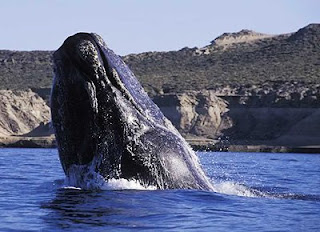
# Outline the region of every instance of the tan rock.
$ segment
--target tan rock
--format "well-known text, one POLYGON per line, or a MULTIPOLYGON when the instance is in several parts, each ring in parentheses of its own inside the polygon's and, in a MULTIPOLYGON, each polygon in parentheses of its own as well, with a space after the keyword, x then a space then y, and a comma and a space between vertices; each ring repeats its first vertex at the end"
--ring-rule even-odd
POLYGON ((220 129, 229 126, 223 123, 222 117, 228 110, 226 101, 225 101, 218 97, 211 91, 204 91, 200 92, 191 92, 179 94, 168 94, 157 96, 154 100, 164 114, 184 136, 189 137, 198 136, 196 137, 215 138, 220 135, 220 129))
POLYGON ((50 111, 44 100, 35 93, 30 90, 25 91, 0 90, 0 135, 4 136, 15 135, 19 135, 27 133, 36 127, 42 122, 47 123, 50 118, 50 111))

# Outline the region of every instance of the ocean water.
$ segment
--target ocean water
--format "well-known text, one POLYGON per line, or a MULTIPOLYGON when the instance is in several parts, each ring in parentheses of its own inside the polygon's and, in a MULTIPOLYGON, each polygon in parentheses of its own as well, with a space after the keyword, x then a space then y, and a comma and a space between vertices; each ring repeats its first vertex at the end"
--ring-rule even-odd
POLYGON ((143 230, 158 231, 320 231, 320 155, 302 154, 235 153, 204 152, 198 154, 204 168, 211 179, 215 188, 215 192, 192 190, 166 190, 144 189, 137 183, 123 180, 110 182, 107 189, 87 191, 75 188, 67 184, 55 149, 0 149, 0 231, 139 231, 143 230))

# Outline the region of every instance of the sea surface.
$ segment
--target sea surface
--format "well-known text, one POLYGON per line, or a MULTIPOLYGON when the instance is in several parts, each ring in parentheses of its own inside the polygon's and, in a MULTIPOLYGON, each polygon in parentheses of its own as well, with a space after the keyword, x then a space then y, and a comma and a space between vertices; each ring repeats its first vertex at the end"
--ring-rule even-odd
POLYGON ((121 181, 109 183, 109 188, 104 190, 81 190, 67 184, 55 149, 0 149, 0 231, 143 231, 286 231, 320 231, 320 155, 308 154, 230 153, 208 152, 198 153, 201 162, 208 175, 211 179, 215 188, 215 192, 192 190, 158 190, 144 189, 136 183, 121 181))

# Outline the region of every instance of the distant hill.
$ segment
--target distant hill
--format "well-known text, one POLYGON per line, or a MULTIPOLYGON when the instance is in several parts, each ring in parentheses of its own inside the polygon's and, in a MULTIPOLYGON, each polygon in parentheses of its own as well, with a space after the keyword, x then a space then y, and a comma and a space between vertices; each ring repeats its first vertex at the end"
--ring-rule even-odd
POLYGON ((243 30, 237 33, 226 33, 212 41, 210 45, 202 48, 184 48, 178 51, 145 53, 126 56, 125 60, 140 79, 149 88, 154 88, 157 92, 161 87, 164 91, 171 92, 183 92, 190 89, 195 90, 209 89, 214 88, 218 85, 260 84, 269 81, 294 81, 310 83, 320 83, 320 24, 312 24, 294 33, 279 35, 266 35, 246 30, 243 30))
MULTIPOLYGON (((132 54, 124 57, 125 61, 131 68, 151 95, 155 95, 164 92, 183 92, 189 90, 213 89, 218 86, 229 85, 243 85, 260 84, 269 81, 277 82, 296 81, 311 85, 320 83, 320 24, 311 24, 294 33, 279 35, 267 35, 247 30, 243 30, 237 33, 226 33, 213 40, 210 45, 200 48, 184 48, 178 51, 162 52, 149 52, 138 54, 132 54)), ((0 50, 0 89, 50 88, 52 83, 52 51, 16 51, 0 50)))
POLYGON ((53 53, 52 51, 18 51, 0 50, 0 89, 5 89, 24 90, 28 88, 34 88, 51 87, 52 83, 52 61, 51 57, 53 53))

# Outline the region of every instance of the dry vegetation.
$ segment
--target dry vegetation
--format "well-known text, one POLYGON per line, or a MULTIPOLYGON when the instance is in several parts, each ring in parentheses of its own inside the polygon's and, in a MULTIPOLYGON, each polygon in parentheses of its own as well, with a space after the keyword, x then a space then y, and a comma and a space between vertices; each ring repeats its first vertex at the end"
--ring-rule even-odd
MULTIPOLYGON (((306 86, 312 86, 320 83, 320 24, 311 24, 295 33, 275 36, 264 35, 245 30, 235 33, 226 33, 216 39, 209 45, 203 48, 184 48, 178 51, 164 52, 151 52, 125 56, 124 59, 151 95, 155 95, 162 92, 184 92, 190 90, 214 89, 220 86, 228 85, 232 87, 260 85, 272 81, 272 83, 299 82, 306 86)), ((51 51, 40 51, 22 52, 1 50, 0 55, 0 89, 50 88, 52 83, 52 70, 51 51)))
MULTIPOLYGON (((125 60, 149 90, 171 92, 183 92, 190 89, 195 90, 210 89, 215 88, 220 85, 230 85, 235 87, 241 85, 259 85, 268 81, 279 82, 284 82, 291 81, 302 82, 306 85, 311 85, 320 83, 320 25, 314 24, 301 29, 297 33, 268 37, 245 42, 241 38, 241 42, 226 45, 215 42, 220 40, 220 37, 213 41, 211 45, 200 49, 196 48, 187 48, 174 52, 161 53, 161 52, 139 54, 127 56, 125 60)), ((229 34, 229 36, 236 37, 241 37, 243 32, 229 34)), ((221 37, 225 38, 225 34, 221 37)))

